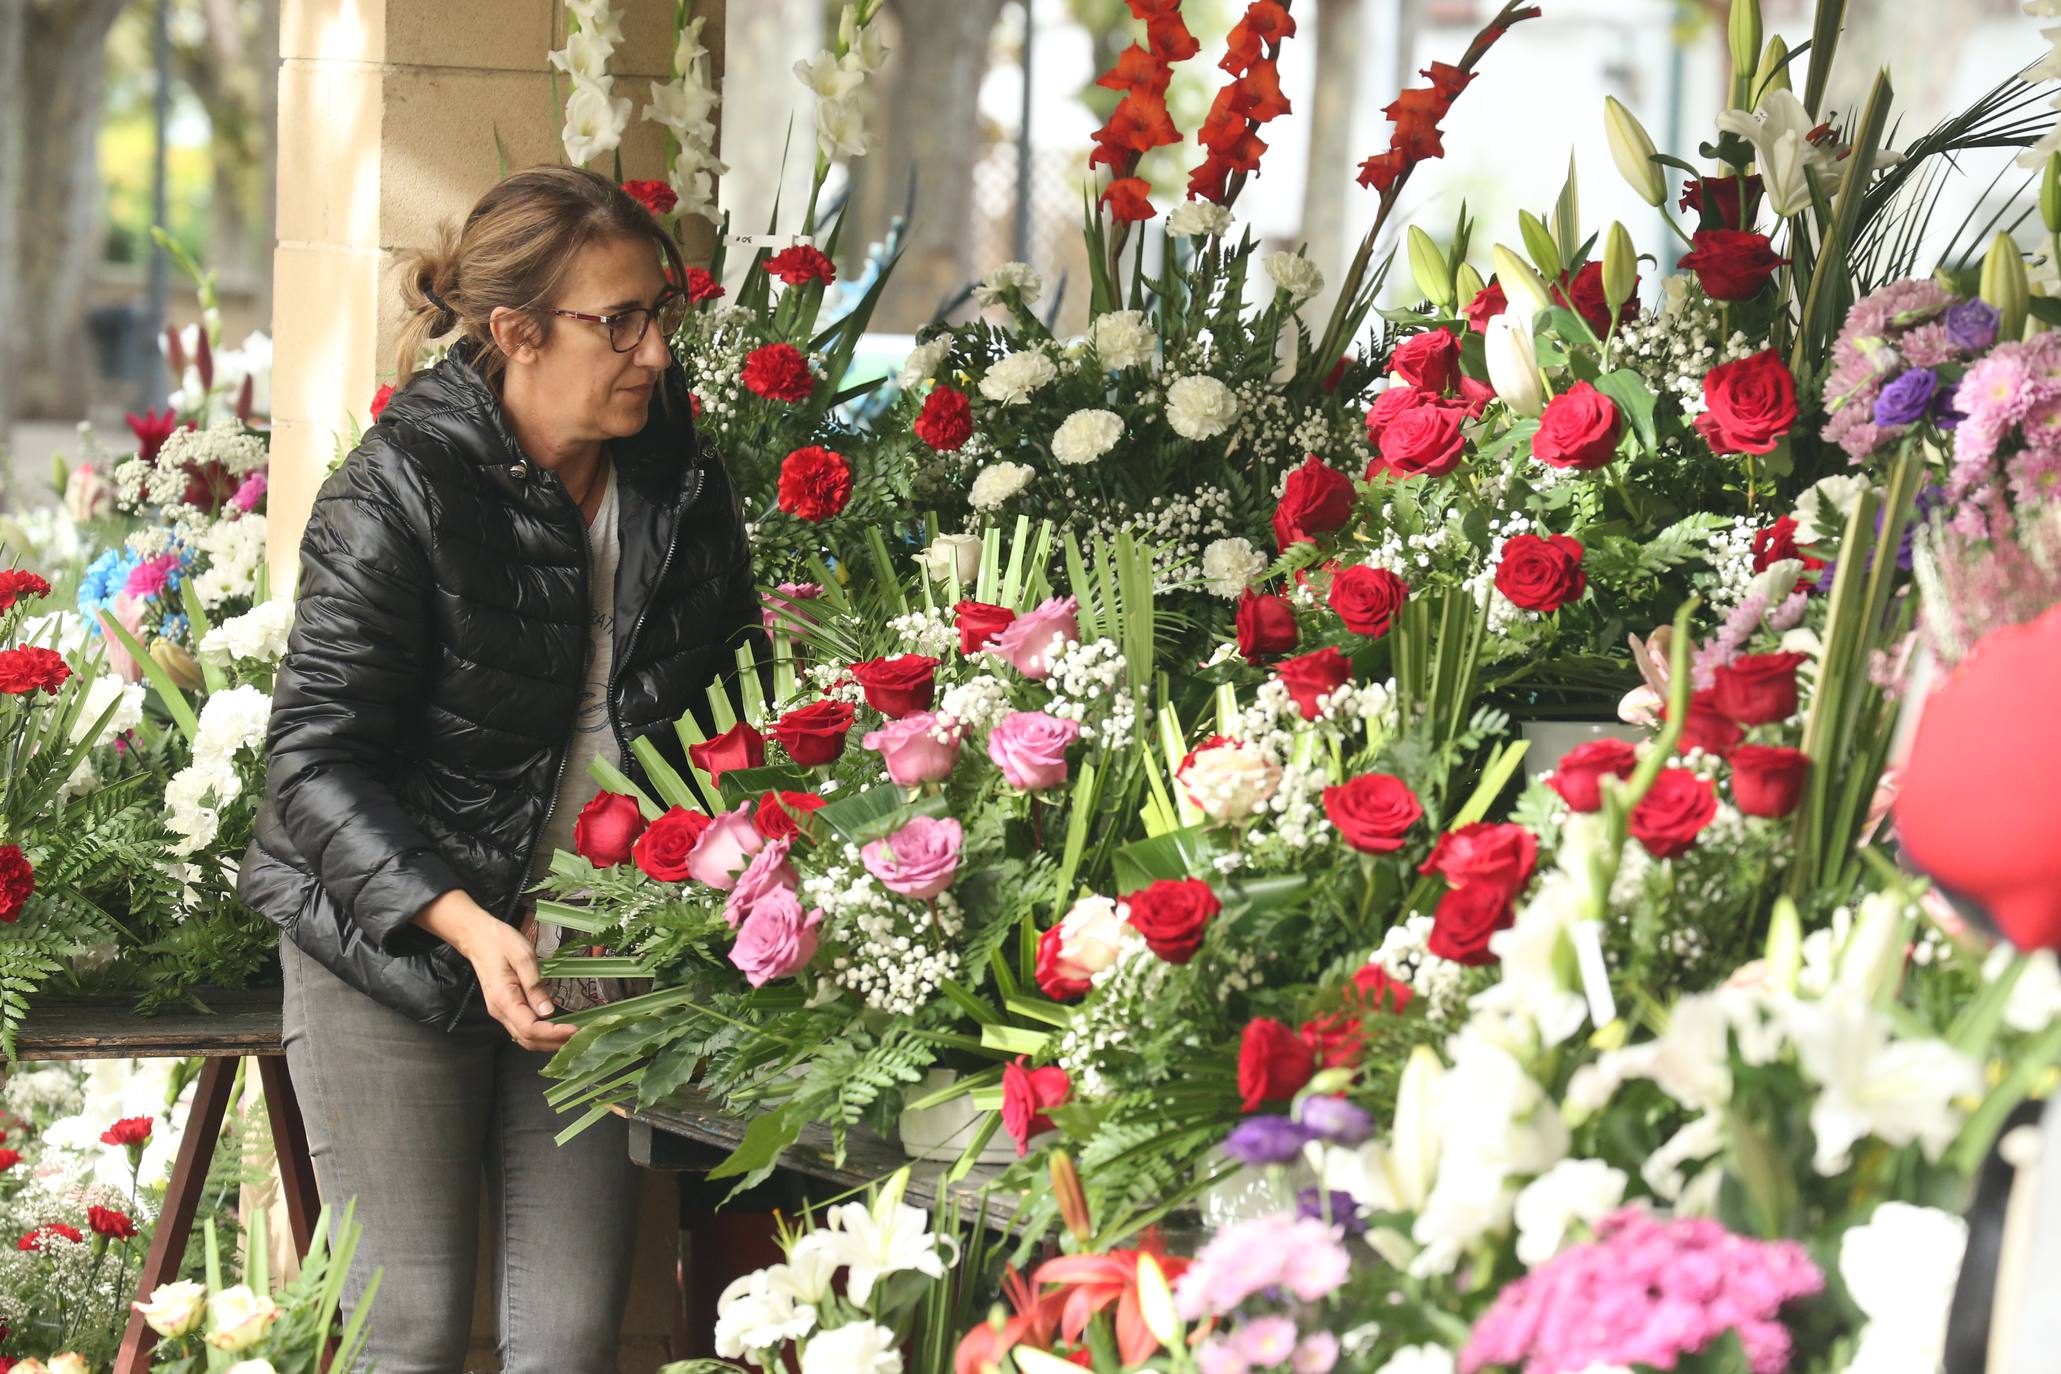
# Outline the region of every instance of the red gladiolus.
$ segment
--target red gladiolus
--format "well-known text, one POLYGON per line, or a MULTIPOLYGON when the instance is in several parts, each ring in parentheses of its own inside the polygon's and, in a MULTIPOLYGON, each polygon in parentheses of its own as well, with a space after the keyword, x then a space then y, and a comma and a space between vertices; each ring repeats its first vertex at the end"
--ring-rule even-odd
POLYGON ((1101 195, 1100 201, 1109 211, 1115 221, 1127 223, 1141 222, 1155 217, 1157 212, 1150 202, 1150 183, 1141 177, 1126 177, 1113 180, 1101 195))
POLYGON ((1097 78, 1096 84, 1101 87, 1126 93, 1138 91, 1153 97, 1163 96, 1171 78, 1171 68, 1135 41, 1119 55, 1115 66, 1097 78))
POLYGON ((1089 166, 1107 165, 1116 168, 1128 168, 1138 155, 1157 147, 1178 143, 1181 135, 1171 119, 1163 95, 1133 88, 1122 100, 1107 122, 1094 136, 1096 146, 1089 159, 1089 166))

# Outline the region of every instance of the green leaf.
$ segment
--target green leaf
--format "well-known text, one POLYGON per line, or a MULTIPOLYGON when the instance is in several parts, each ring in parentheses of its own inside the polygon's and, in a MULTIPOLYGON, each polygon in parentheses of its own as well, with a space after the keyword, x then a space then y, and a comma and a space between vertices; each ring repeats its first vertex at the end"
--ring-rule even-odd
POLYGON ((1113 856, 1115 884, 1120 891, 1133 891, 1147 886, 1154 881, 1184 879, 1207 869, 1214 850, 1201 827, 1187 827, 1123 846, 1113 856))
POLYGON ((748 1187, 752 1181, 770 1174, 780 1155, 798 1139, 804 1122, 804 1113, 795 1109, 801 1104, 790 1104, 755 1117, 747 1127, 743 1138, 736 1150, 708 1173, 711 1180, 744 1176, 748 1181, 742 1187, 748 1187))
POLYGON ((190 745, 197 738, 197 719, 184 694, 137 640, 109 614, 103 611, 99 618, 105 632, 115 637, 132 656, 151 683, 165 709, 182 732, 190 745))
POLYGON ((1042 1053, 1052 1037, 1050 1033, 1034 1031, 1002 1025, 983 1025, 981 1038, 984 1046, 1011 1054, 1036 1056, 1042 1053))
POLYGON ((1631 423, 1643 448, 1650 452, 1658 445, 1655 418, 1656 399, 1638 373, 1627 368, 1603 374, 1594 384, 1596 389, 1611 399, 1631 423))

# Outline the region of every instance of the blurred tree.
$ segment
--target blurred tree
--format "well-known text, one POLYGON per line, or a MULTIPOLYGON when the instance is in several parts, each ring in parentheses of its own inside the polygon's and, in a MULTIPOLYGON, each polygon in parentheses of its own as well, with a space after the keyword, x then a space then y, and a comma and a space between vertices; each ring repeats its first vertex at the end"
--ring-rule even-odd
POLYGON ((259 319, 268 319, 276 156, 279 0, 180 0, 188 20, 173 27, 174 74, 196 95, 209 120, 213 189, 206 261, 220 270, 225 280, 249 280, 259 296, 259 319))
MULTIPOLYGON (((24 61, 25 15, 23 0, 0 0, 0 115, 0 186, 0 321, 17 318, 19 217, 16 212, 23 157, 23 124, 9 94, 19 88, 24 61)), ((0 330, 0 449, 4 447, 13 427, 16 370, 9 331, 0 330)))

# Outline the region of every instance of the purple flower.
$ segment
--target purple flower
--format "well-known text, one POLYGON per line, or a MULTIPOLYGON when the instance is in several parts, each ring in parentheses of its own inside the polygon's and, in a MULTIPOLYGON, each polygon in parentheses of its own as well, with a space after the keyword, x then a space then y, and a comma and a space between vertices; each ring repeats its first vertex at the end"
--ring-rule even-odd
POLYGON ((1297 1196, 1297 1213, 1300 1218, 1324 1221, 1337 1225, 1348 1237, 1364 1234, 1369 1224, 1359 1214, 1358 1207, 1352 1195, 1342 1190, 1330 1190, 1327 1201, 1324 1193, 1314 1186, 1300 1190, 1297 1196))
POLYGON ((1973 353, 1989 348, 1995 341, 2000 318, 1999 310, 1984 301, 1977 299, 1964 302, 1947 309, 1944 319, 1948 340, 1958 347, 1973 353))
POLYGON ((1286 1163, 1299 1155, 1304 1145, 1312 1139, 1312 1132, 1284 1116, 1255 1116, 1239 1122, 1223 1143, 1224 1152, 1249 1167, 1286 1163))
POLYGON ((1879 426, 1904 425, 1912 423, 1924 417, 1938 388, 1938 376, 1929 368, 1910 368, 1886 386, 1876 400, 1873 412, 1874 422, 1879 426))
POLYGON ((1344 1099, 1326 1096, 1315 1096, 1303 1101, 1299 1111, 1299 1119, 1302 1126, 1317 1137, 1334 1144, 1345 1146, 1357 1146, 1370 1138, 1373 1132, 1373 1118, 1366 1110, 1344 1099))

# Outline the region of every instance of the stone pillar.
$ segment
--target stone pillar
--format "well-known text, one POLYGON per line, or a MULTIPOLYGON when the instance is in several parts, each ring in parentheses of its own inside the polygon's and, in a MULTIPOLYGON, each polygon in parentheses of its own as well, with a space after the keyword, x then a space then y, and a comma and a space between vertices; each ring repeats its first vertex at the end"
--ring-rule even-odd
MULTIPOLYGON (((270 529, 273 586, 290 588, 307 510, 328 464, 367 422, 370 397, 391 376, 400 302, 392 268, 401 254, 431 241, 440 224, 461 218, 498 174, 497 136, 509 170, 564 159, 559 139, 566 82, 549 65, 546 53, 564 42, 567 25, 561 0, 283 0, 281 14, 270 529)), ((663 129, 639 117, 651 84, 670 76, 673 0, 618 0, 624 36, 611 61, 616 93, 631 98, 634 116, 621 150, 625 177, 662 177, 663 129)), ((695 13, 708 17, 703 36, 720 73, 724 0, 696 0, 695 13)), ((689 253, 707 254, 712 234, 688 242, 689 253)))

